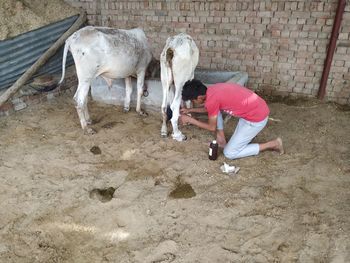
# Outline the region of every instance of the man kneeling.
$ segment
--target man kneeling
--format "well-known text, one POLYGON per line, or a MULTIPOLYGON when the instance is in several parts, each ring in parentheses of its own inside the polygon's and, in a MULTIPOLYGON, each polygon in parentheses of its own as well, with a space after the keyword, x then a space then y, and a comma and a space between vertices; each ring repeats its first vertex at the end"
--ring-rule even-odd
POLYGON ((183 100, 190 100, 196 104, 204 104, 204 107, 197 108, 181 109, 181 114, 180 119, 183 124, 192 124, 204 129, 217 132, 217 140, 219 147, 223 147, 223 152, 226 158, 231 159, 235 159, 260 154, 258 153, 267 150, 273 150, 283 154, 284 152, 281 138, 277 138, 265 143, 250 143, 253 138, 265 127, 268 121, 269 109, 265 101, 252 91, 238 84, 232 83, 218 83, 207 87, 198 80, 194 79, 186 82, 183 88, 182 95, 183 100), (239 121, 235 130, 229 141, 226 142, 224 131, 224 124, 222 113, 223 112, 239 118, 239 121), (208 116, 207 124, 185 114, 192 113, 203 113, 207 112, 208 116))

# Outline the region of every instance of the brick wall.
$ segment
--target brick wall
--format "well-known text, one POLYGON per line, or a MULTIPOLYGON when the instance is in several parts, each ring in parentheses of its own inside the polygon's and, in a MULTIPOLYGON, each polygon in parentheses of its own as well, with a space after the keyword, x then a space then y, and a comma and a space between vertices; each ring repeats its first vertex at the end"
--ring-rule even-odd
MULTIPOLYGON (((109 0, 64 0, 71 5, 84 8, 87 12, 89 24, 124 28, 143 27, 152 45, 154 55, 158 58, 167 38, 180 32, 186 32, 194 38, 200 50, 200 58, 199 67, 235 71, 246 71, 250 75, 248 86, 266 94, 283 95, 299 95, 313 97, 317 95, 338 0, 313 1, 303 0, 290 1, 270 0, 263 1, 235 0, 220 1, 208 0, 160 1, 156 0, 150 1, 127 0, 123 1, 109 0)), ((350 103, 350 7, 347 3, 327 85, 326 100, 336 101, 343 104, 350 103)))

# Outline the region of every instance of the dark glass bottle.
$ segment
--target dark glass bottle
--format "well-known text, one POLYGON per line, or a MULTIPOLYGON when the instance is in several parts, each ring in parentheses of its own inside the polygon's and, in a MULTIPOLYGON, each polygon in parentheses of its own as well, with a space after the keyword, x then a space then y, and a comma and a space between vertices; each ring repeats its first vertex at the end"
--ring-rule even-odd
POLYGON ((216 140, 214 140, 210 143, 209 152, 209 159, 212 160, 216 160, 218 155, 218 144, 216 140))

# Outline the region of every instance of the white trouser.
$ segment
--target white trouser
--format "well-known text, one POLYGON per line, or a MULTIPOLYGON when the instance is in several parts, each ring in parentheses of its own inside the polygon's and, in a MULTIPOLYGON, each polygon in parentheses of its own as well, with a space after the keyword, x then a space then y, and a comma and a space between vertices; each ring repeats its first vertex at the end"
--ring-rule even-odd
MULTIPOLYGON (((266 126, 268 120, 268 116, 262 121, 258 122, 254 122, 248 121, 242 118, 240 118, 234 133, 224 148, 223 152, 226 158, 231 159, 236 159, 259 154, 259 144, 255 143, 250 143, 253 138, 266 126)), ((217 119, 217 130, 223 130, 223 124, 224 124, 221 112, 219 112, 217 119)))

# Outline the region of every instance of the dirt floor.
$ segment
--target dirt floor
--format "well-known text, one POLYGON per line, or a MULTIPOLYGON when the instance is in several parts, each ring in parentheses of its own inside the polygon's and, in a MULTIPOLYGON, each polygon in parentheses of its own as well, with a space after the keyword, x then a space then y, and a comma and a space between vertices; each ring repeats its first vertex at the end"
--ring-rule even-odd
MULTIPOLYGON (((273 152, 265 152, 258 156, 226 162, 241 167, 239 175, 229 176, 221 172, 220 167, 225 160, 221 152, 217 161, 208 161, 208 142, 213 138, 213 134, 191 126, 182 127, 182 131, 188 136, 188 141, 179 143, 170 139, 160 139, 160 113, 154 112, 144 119, 132 111, 126 114, 119 107, 90 103, 90 112, 96 123, 92 126, 99 132, 91 136, 83 135, 73 103, 71 93, 0 119, 0 262, 218 262, 349 262, 350 258, 350 110, 335 105, 308 101, 296 101, 270 102, 271 117, 277 121, 272 121, 255 140, 264 141, 280 135, 284 140, 286 154, 281 156, 273 152)), ((231 119, 226 127, 229 135, 237 120, 231 119)))

